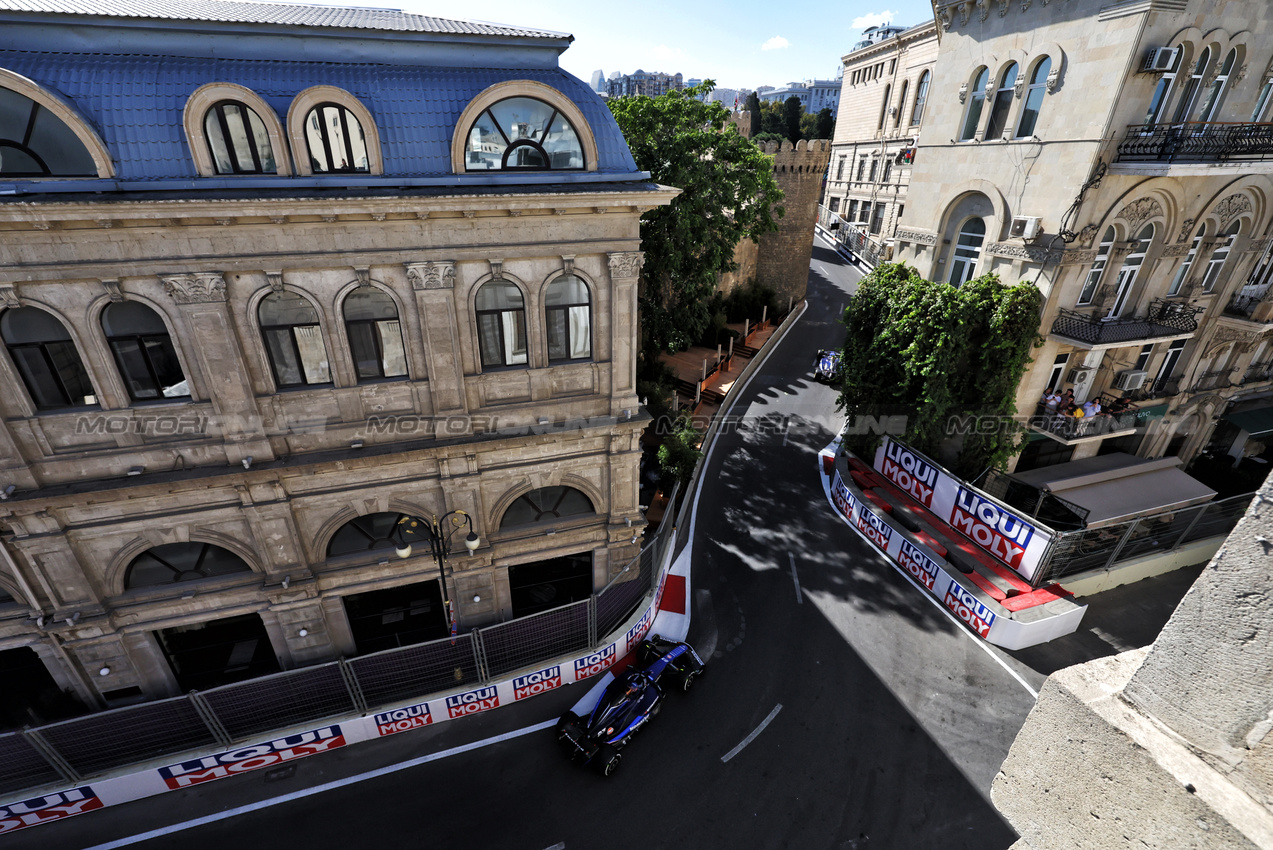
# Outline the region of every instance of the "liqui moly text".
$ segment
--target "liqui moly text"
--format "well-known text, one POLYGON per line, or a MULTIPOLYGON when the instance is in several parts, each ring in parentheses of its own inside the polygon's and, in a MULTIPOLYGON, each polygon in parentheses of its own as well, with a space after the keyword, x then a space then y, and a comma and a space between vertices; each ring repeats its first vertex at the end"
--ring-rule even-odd
POLYGON ((519 700, 555 689, 562 685, 560 666, 554 666, 513 679, 515 701, 519 700))
POLYGON ((418 704, 412 706, 376 714, 374 718, 378 736, 382 737, 391 734, 431 725, 433 720, 428 704, 418 704))
POLYGON ((864 505, 859 505, 859 513, 857 523, 857 528, 882 550, 887 550, 889 545, 893 529, 864 505))
POLYGON ((284 737, 270 742, 160 768, 158 772, 169 789, 183 788, 235 774, 264 768, 346 745, 345 737, 338 724, 317 730, 284 737))
POLYGON ((616 646, 613 644, 574 662, 574 673, 576 681, 596 675, 611 666, 617 659, 616 646))
POLYGON ((445 701, 450 718, 455 718, 496 708, 500 705, 496 685, 486 687, 448 697, 445 701))
POLYGON ((73 789, 52 793, 39 797, 0 806, 0 836, 26 827, 38 825, 68 817, 84 812, 102 808, 104 804, 89 785, 73 789))
POLYGON ((846 517, 851 517, 854 503, 854 497, 845 485, 838 471, 837 471, 831 487, 832 498, 838 510, 846 517))
POLYGON ((908 574, 924 585, 929 591, 933 590, 940 566, 922 551, 908 540, 902 537, 900 549, 897 556, 898 562, 908 574))
POLYGON ((1033 526, 1006 510, 965 488, 960 487, 951 511, 950 525, 1004 563, 1016 569, 1020 566, 1027 547, 1034 533, 1033 526))
POLYGON ((905 447, 890 440, 885 445, 885 456, 880 472, 917 501, 927 507, 931 507, 938 478, 938 470, 933 466, 905 447))
POLYGON ((626 634, 625 648, 625 653, 630 651, 643 639, 651 624, 654 616, 655 609, 652 607, 646 611, 641 618, 626 634))
POLYGON ((957 583, 952 581, 948 588, 943 601, 952 612, 971 627, 982 638, 987 637, 995 618, 995 614, 957 583))

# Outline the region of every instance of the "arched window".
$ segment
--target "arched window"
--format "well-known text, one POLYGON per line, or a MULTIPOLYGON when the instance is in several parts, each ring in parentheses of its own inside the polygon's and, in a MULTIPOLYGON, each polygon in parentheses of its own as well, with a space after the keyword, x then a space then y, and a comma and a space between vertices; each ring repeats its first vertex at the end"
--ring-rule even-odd
POLYGON ((59 320, 47 312, 30 306, 6 310, 0 317, 0 334, 33 402, 38 409, 45 410, 97 404, 97 399, 85 368, 69 333, 59 320))
POLYGON ((1148 224, 1137 234, 1134 246, 1123 262, 1118 274, 1114 299, 1108 317, 1112 319, 1119 318, 1128 302, 1128 297, 1154 237, 1155 229, 1154 224, 1148 224))
POLYGON ((407 376, 406 357, 396 303, 388 294, 370 287, 361 287, 349 293, 344 302, 344 315, 347 334, 358 379, 366 380, 407 376))
POLYGON ((1176 295, 1187 280, 1190 271, 1206 233, 1206 227, 1205 222, 1192 242, 1188 252, 1173 278, 1168 289, 1167 295, 1176 295))
POLYGON ((261 174, 278 172, 267 128, 258 114, 245 104, 230 100, 222 100, 213 105, 204 116, 204 133, 211 150, 216 174, 261 174))
POLYGON ((1240 230, 1241 220, 1236 220, 1220 235, 1224 238, 1213 252, 1202 279, 1202 292, 1212 292, 1223 269, 1225 263, 1240 230))
POLYGON ((133 401, 145 401, 163 398, 181 398, 190 396, 189 387, 164 322, 154 310, 144 304, 134 301, 112 302, 102 312, 101 323, 119 371, 133 401))
POLYGON ((1206 69, 1210 59, 1210 48, 1205 48, 1198 59, 1182 94, 1173 118, 1173 124, 1188 121, 1198 96, 1206 69))
POLYGON ((185 542, 159 545, 148 550, 135 558, 128 567, 125 576, 125 589, 186 582, 241 572, 251 572, 250 566, 240 557, 227 549, 207 543, 185 542))
POLYGON ((879 119, 878 129, 883 130, 890 103, 891 89, 891 85, 886 85, 884 90, 879 119))
POLYGON ((274 292, 263 298, 258 308, 258 317, 276 384, 280 388, 331 383, 329 363, 319 324, 318 313, 307 300, 293 292, 274 292))
POLYGON ((932 74, 928 71, 924 71, 921 76, 916 91, 915 100, 910 121, 910 126, 914 127, 920 124, 925 106, 932 74))
POLYGON ((580 278, 572 275, 557 279, 548 286, 545 297, 545 307, 549 362, 591 358, 591 319, 590 296, 588 288, 580 278))
POLYGON ((585 166, 582 146, 574 127, 567 118, 551 105, 535 98, 512 97, 498 101, 480 113, 468 132, 465 154, 465 169, 471 171, 515 169, 540 170, 582 170, 585 166))
POLYGON ((308 112, 304 124, 311 168, 314 173, 365 173, 370 170, 365 136, 362 125, 351 110, 339 104, 328 102, 317 105, 308 112))
POLYGON ((97 170, 92 156, 84 144, 64 121, 39 103, 15 91, 0 86, 0 175, 15 177, 71 177, 76 176, 97 177, 97 170))
POLYGON ((1270 101, 1273 100, 1273 76, 1268 76, 1264 81, 1251 116, 1251 122, 1264 122, 1266 118, 1266 114, 1270 101))
POLYGON ((1086 278, 1077 303, 1079 306, 1090 304, 1104 273, 1116 234, 1115 230, 1112 226, 1107 228, 1100 244, 1093 264, 1086 278))
POLYGON ((988 125, 984 139, 997 139, 1002 137, 1007 127, 1008 116, 1014 96, 1014 89, 1019 70, 1017 63, 1012 63, 1003 72, 999 86, 995 93, 988 125))
POLYGON ((977 132, 986 97, 986 89, 989 79, 989 70, 983 67, 978 73, 968 99, 969 100, 962 132, 959 140, 963 141, 975 139, 977 132))
POLYGON ((1184 52, 1184 45, 1176 45, 1176 56, 1169 70, 1162 74, 1158 81, 1152 96, 1146 115, 1144 124, 1149 125, 1157 124, 1161 119, 1169 100, 1184 52))
POLYGON ((901 92, 898 99, 898 104, 894 118, 894 128, 900 127, 902 120, 908 93, 909 84, 909 80, 904 80, 902 86, 901 92))
POLYGON ((1035 134, 1039 114, 1046 90, 1047 77, 1051 70, 1051 57, 1046 57, 1037 63, 1030 78, 1021 117, 1016 134, 1016 138, 1026 138, 1035 134))
POLYGON ((483 285, 476 294, 475 307, 478 330, 481 363, 484 368, 520 365, 528 363, 524 302, 522 294, 516 285, 510 282, 493 280, 483 285))
POLYGON ((534 490, 520 496, 509 506, 500 522, 500 529, 546 523, 553 523, 559 520, 576 516, 595 515, 596 510, 591 501, 582 491, 567 486, 552 486, 534 490))
POLYGON ((1215 120, 1219 113, 1225 95, 1236 58, 1236 49, 1231 49, 1226 56, 1219 73, 1212 82, 1208 89, 1201 108, 1198 120, 1202 122, 1210 122, 1215 120))
POLYGON ((398 549, 402 542, 397 531, 399 524, 407 515, 395 512, 379 512, 355 518, 344 524, 333 536, 327 545, 327 558, 358 553, 398 549))
POLYGON ((980 218, 970 218, 964 224, 960 232, 954 253, 949 281, 954 286, 960 286, 974 277, 986 231, 985 222, 980 218))

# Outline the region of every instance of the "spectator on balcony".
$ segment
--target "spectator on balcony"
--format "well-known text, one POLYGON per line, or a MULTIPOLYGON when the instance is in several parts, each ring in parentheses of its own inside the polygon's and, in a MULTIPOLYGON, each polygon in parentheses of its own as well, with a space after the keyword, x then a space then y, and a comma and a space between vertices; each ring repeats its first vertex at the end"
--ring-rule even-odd
POLYGON ((1062 397, 1060 393, 1051 389, 1047 389, 1043 395, 1041 402, 1045 407, 1048 413, 1054 413, 1061 401, 1062 397))
POLYGON ((1099 400, 1090 400, 1081 406, 1084 418, 1091 418, 1097 416, 1101 411, 1099 400))

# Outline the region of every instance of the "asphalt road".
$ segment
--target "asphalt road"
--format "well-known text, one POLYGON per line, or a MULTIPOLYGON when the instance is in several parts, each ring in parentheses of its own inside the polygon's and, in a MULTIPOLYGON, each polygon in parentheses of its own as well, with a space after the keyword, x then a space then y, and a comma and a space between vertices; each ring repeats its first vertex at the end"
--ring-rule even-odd
POLYGON ((814 352, 843 342, 837 318, 859 274, 818 241, 810 271, 809 310, 765 364, 733 410, 738 425, 721 437, 709 459, 694 537, 694 621, 689 638, 709 661, 708 673, 688 695, 673 694, 665 711, 628 747, 616 776, 606 780, 565 761, 544 729, 315 794, 304 789, 516 731, 554 717, 584 694, 579 685, 506 709, 297 761, 292 775, 249 774, 16 833, 3 840, 4 848, 195 848, 440 846, 529 850, 556 848, 970 848, 999 850, 1016 838, 986 799, 990 782, 1034 699, 1005 663, 1037 689, 1043 677, 971 637, 834 516, 820 488, 815 457, 839 428, 834 391, 811 381, 814 352), (138 842, 127 837, 253 804, 257 810, 138 842), (723 760, 768 718, 768 725, 732 758, 723 760))

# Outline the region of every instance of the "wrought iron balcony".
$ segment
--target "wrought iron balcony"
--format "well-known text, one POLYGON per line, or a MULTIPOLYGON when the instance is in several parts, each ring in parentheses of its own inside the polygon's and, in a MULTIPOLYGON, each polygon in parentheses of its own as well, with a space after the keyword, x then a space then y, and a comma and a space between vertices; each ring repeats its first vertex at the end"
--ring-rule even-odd
POLYGON ((1197 315, 1205 309, 1155 298, 1144 316, 1110 320, 1097 318, 1074 310, 1062 309, 1051 330, 1051 334, 1090 345, 1130 344, 1137 341, 1188 334, 1198 330, 1197 315))
MULTIPOLYGON (((1102 413, 1089 417, 1076 417, 1055 411, 1050 411, 1043 405, 1039 405, 1029 424, 1037 430, 1049 433, 1066 442, 1077 441, 1094 437, 1103 437, 1115 434, 1134 432, 1136 428, 1139 409, 1134 406, 1129 407, 1116 414, 1102 413)), ((1102 405, 1113 403, 1111 397, 1101 397, 1102 405)))
MULTIPOLYGON (((1223 310, 1224 315, 1242 319, 1253 322, 1253 314, 1256 308, 1264 298, 1267 290, 1258 292, 1247 292, 1248 287, 1245 287, 1237 293, 1233 297, 1223 310)), ((1273 321, 1273 315, 1268 319, 1264 320, 1265 323, 1273 321)))
POLYGON ((1244 385, 1273 380, 1273 362, 1268 363, 1252 364, 1244 374, 1240 384, 1244 385))
POLYGON ((1205 373, 1198 378, 1193 388, 1194 392, 1216 389, 1228 388, 1230 384, 1229 378, 1230 370, 1220 370, 1205 373))
POLYGON ((1163 398, 1173 397, 1181 392, 1180 384, 1183 376, 1179 375, 1165 378, 1161 378, 1138 389, 1129 393, 1127 397, 1133 401, 1144 401, 1163 398))
POLYGON ((1220 162, 1232 160, 1253 161, 1273 159, 1273 123, 1185 122, 1187 123, 1131 125, 1117 151, 1115 162, 1220 162))

